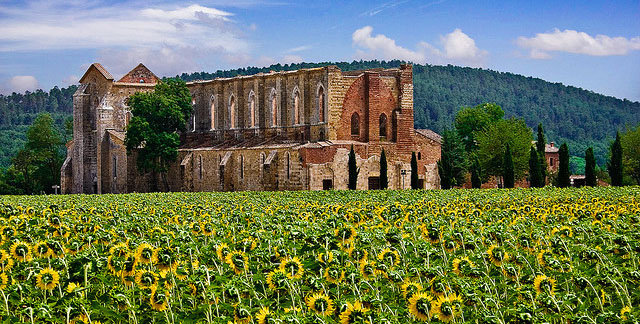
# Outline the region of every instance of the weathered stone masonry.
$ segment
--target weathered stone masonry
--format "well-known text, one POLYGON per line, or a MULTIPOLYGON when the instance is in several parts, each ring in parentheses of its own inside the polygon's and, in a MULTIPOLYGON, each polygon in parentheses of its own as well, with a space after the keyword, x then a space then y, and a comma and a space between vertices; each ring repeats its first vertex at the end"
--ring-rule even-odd
MULTIPOLYGON (((410 187, 410 154, 415 151, 418 156, 419 177, 424 188, 439 188, 436 162, 440 155, 440 135, 428 130, 413 130, 413 89, 411 65, 403 65, 397 69, 342 72, 336 66, 191 82, 187 83, 193 98, 194 113, 188 121, 187 132, 181 134, 179 157, 168 173, 169 189, 173 191, 299 190, 346 189, 348 151, 353 145, 359 168, 358 189, 371 189, 378 187, 380 154, 384 148, 387 155, 389 187, 395 189, 410 187)), ((158 78, 141 64, 117 81, 97 62, 90 67, 80 81, 81 85, 74 96, 74 137, 68 144, 68 155, 61 169, 63 193, 119 193, 151 190, 153 178, 138 173, 135 166, 135 153, 127 156, 124 144, 125 130, 131 116, 125 100, 133 93, 152 90, 158 78)))

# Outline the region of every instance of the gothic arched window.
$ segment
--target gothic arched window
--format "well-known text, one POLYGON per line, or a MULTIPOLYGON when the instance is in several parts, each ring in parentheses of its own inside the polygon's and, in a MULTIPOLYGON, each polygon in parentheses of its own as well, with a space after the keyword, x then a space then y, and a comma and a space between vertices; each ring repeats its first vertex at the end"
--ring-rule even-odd
POLYGON ((386 139, 387 133, 387 117, 384 113, 380 115, 379 122, 379 136, 381 137, 385 137, 386 139))
POLYGON ((255 96, 252 91, 250 94, 249 103, 249 122, 250 127, 255 127, 257 123, 256 122, 256 111, 255 96))
POLYGON ((236 110, 235 97, 232 95, 230 99, 229 107, 230 115, 230 128, 233 129, 237 127, 236 118, 236 114, 237 116, 236 110))
POLYGON ((359 116, 357 112, 354 112, 351 117, 351 135, 355 136, 359 136, 360 134, 360 123, 359 116))
POLYGON ((318 114, 319 118, 318 120, 319 122, 323 122, 325 121, 324 112, 324 107, 325 97, 324 90, 322 86, 320 86, 318 90, 318 114))

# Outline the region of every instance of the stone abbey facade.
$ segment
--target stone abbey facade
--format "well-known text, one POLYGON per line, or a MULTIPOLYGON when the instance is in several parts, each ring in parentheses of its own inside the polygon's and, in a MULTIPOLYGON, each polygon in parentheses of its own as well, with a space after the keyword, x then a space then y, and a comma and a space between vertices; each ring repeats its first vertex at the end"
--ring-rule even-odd
MULTIPOLYGON (((380 152, 384 149, 387 154, 389 189, 410 188, 410 163, 412 151, 417 153, 420 183, 425 189, 440 188, 436 162, 440 156, 440 136, 432 131, 413 129, 413 89, 411 65, 403 65, 396 69, 378 69, 344 72, 334 66, 191 82, 187 83, 193 99, 194 112, 181 139, 178 159, 168 173, 169 191, 301 190, 348 189, 348 151, 353 144, 359 169, 358 189, 378 189, 380 152)), ((125 100, 133 93, 152 90, 158 78, 141 63, 117 82, 99 63, 91 65, 80 81, 80 85, 74 96, 74 121, 73 140, 67 143, 68 154, 61 170, 62 193, 117 193, 149 191, 155 179, 136 171, 135 154, 127 155, 124 144, 125 130, 131 117, 125 100)))

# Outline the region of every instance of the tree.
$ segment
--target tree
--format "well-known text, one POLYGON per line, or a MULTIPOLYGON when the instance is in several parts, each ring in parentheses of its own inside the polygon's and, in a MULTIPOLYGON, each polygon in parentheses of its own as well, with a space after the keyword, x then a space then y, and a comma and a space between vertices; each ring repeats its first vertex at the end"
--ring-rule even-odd
MULTIPOLYGON (((191 95, 184 81, 173 79, 157 82, 153 92, 140 92, 133 95, 129 98, 129 105, 132 111, 132 117, 126 133, 125 142, 128 154, 137 152, 136 163, 140 173, 152 172, 155 180, 157 173, 161 174, 166 190, 169 190, 166 176, 170 163, 177 159, 180 141, 178 131, 186 131, 186 122, 192 113, 191 95)), ((154 180, 154 186, 158 183, 154 180)))
POLYGON ((356 190, 357 186, 357 180, 359 172, 359 169, 357 168, 356 157, 353 145, 351 145, 348 162, 348 167, 349 177, 348 188, 351 190, 356 190))
POLYGON ((412 152, 411 163, 411 188, 414 189, 420 189, 419 185, 418 168, 416 156, 416 152, 412 152))
POLYGON ((544 187, 544 181, 542 175, 542 171, 540 167, 540 159, 536 149, 532 146, 530 150, 529 167, 529 177, 530 187, 535 188, 544 187))
POLYGON ((615 141, 612 144, 610 150, 610 160, 608 164, 608 170, 611 180, 611 186, 622 186, 623 174, 623 167, 622 162, 623 150, 621 142, 621 137, 619 132, 617 132, 615 141))
POLYGON ((623 154, 623 167, 631 177, 631 178, 635 180, 638 185, 640 185, 640 124, 634 129, 629 129, 621 135, 621 142, 623 154))
POLYGON ((503 172, 504 188, 513 188, 515 183, 515 174, 513 157, 509 143, 507 143, 504 153, 503 172))
POLYGON ((571 175, 569 167, 569 151, 567 143, 563 143, 559 150, 559 163, 558 176, 557 183, 559 188, 565 188, 570 186, 570 175, 571 175))
POLYGON ((545 153, 546 155, 546 141, 543 128, 542 123, 539 122, 537 132, 536 150, 538 154, 539 158, 539 166, 542 179, 542 187, 546 183, 546 179, 548 172, 548 167, 546 158, 545 153))
POLYGON ((483 181, 487 181, 489 176, 502 176, 504 169, 504 157, 505 147, 508 143, 510 148, 514 165, 514 172, 515 180, 522 179, 525 175, 528 168, 529 151, 531 146, 531 141, 532 135, 531 131, 521 119, 510 119, 508 120, 501 120, 491 124, 482 131, 477 134, 477 138, 478 148, 476 153, 483 171, 482 177, 483 181))
POLYGON ((380 179, 379 177, 380 185, 380 189, 387 189, 388 187, 387 163, 386 154, 384 149, 383 149, 381 153, 380 160, 380 179))
POLYGON ((441 186, 443 189, 447 189, 464 184, 465 180, 466 168, 465 150, 463 142, 456 131, 450 130, 445 130, 442 137, 441 153, 441 157, 438 162, 440 178, 441 178, 441 186))
POLYGON ((476 142, 476 134, 481 131, 490 124, 498 121, 502 119, 504 115, 504 112, 500 106, 494 103, 485 103, 472 107, 465 107, 456 113, 455 120, 455 127, 463 142, 468 153, 472 151, 477 147, 476 142))
POLYGON ((596 163, 592 147, 589 147, 585 153, 585 180, 587 186, 597 186, 596 169, 596 163))
POLYGON ((472 188, 481 188, 482 182, 482 171, 477 156, 474 155, 473 160, 471 167, 471 180, 472 188))

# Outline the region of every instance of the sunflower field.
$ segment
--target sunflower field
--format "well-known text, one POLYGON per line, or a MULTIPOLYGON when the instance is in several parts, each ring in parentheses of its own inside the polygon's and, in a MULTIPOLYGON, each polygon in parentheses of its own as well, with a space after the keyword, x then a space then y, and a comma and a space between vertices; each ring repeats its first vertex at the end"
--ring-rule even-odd
POLYGON ((166 193, 86 196, 0 196, 0 323, 424 323, 638 323, 640 316, 640 187, 619 188, 410 191, 357 191, 250 193, 166 193))

